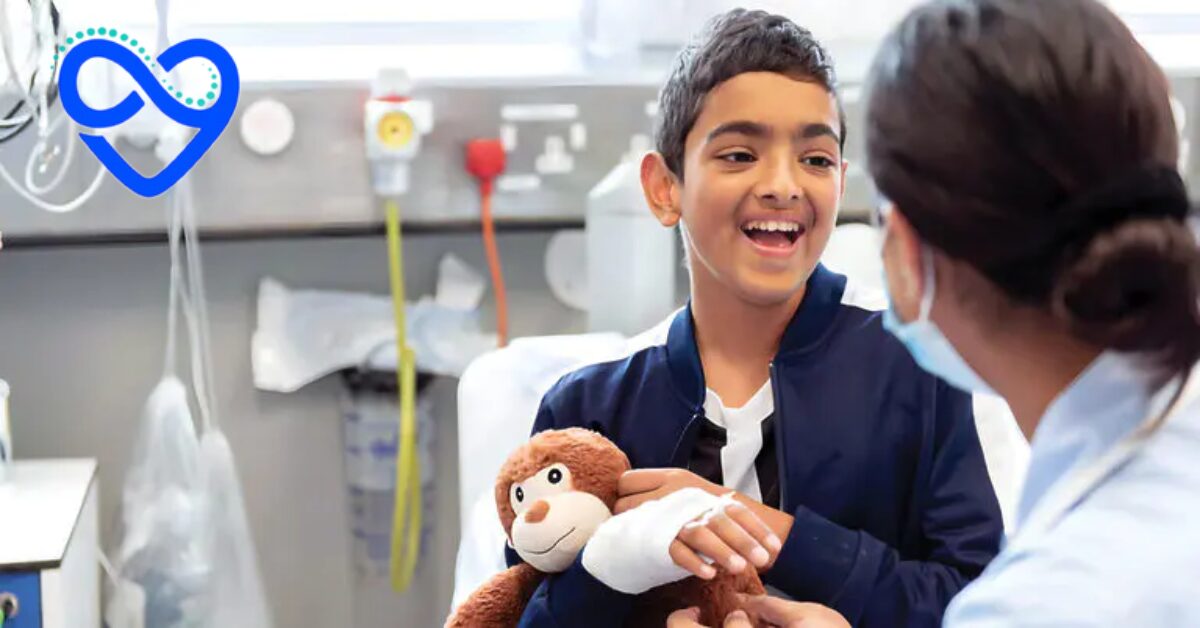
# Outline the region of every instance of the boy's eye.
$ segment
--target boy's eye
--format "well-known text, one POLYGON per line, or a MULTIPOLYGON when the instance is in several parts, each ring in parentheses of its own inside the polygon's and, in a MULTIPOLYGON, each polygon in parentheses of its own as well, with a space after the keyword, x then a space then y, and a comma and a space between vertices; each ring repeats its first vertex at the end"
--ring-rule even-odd
POLYGON ((735 151, 719 155, 718 158, 724 161, 732 163, 751 163, 755 161, 754 155, 745 151, 735 151))
POLYGON ((804 164, 820 168, 830 168, 836 165, 833 160, 823 156, 808 156, 801 159, 804 164))

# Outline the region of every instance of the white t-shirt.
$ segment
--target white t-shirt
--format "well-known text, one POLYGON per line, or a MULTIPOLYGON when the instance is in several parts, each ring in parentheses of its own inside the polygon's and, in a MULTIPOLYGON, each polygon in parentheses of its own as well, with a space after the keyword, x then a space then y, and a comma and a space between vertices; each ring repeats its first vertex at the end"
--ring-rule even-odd
POLYGON ((769 379, 743 406, 735 408, 727 407, 715 391, 707 388, 704 409, 706 419, 725 432, 725 444, 720 450, 721 472, 721 485, 740 492, 757 501, 763 500, 756 462, 764 446, 764 422, 774 414, 773 391, 769 379))

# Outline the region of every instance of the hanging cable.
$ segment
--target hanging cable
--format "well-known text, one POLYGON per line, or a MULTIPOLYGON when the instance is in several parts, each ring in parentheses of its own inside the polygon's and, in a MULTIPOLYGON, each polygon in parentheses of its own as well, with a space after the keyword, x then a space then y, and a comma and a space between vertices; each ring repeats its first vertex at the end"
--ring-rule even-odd
POLYGON ((390 571, 393 587, 398 593, 407 590, 412 580, 420 551, 421 508, 422 501, 419 456, 417 449, 416 390, 416 361, 414 353, 407 341, 401 224, 398 204, 393 200, 388 200, 386 208, 387 242, 389 262, 389 275, 396 335, 398 398, 400 409, 399 444, 391 542, 390 571))
MULTIPOLYGON (((40 115, 46 115, 48 108, 56 102, 58 95, 58 88, 56 78, 51 76, 47 89, 43 94, 46 98, 45 106, 40 107, 34 95, 41 66, 35 63, 27 88, 21 80, 11 46, 12 38, 10 26, 8 22, 7 0, 0 0, 0 43, 8 76, 7 82, 15 84, 19 94, 19 100, 0 122, 0 127, 14 129, 0 135, 0 143, 4 143, 20 134, 40 115)), ((57 44, 60 33, 60 16, 56 6, 52 0, 48 5, 52 34, 49 44, 52 50, 57 44)), ((37 25, 36 5, 33 0, 29 0, 37 35, 35 47, 36 52, 42 50, 46 44, 37 25)), ((35 57, 41 56, 35 52, 35 57)))
POLYGON ((496 323, 499 347, 505 347, 508 341, 508 302, 496 236, 491 204, 495 178, 505 170, 506 156, 502 143, 497 139, 476 139, 468 142, 466 149, 466 165, 468 172, 478 180, 480 188, 482 237, 492 281, 496 304, 496 323))
POLYGON ((50 125, 47 131, 46 137, 40 139, 27 160, 25 172, 25 187, 36 195, 45 195, 60 185, 66 174, 74 157, 76 143, 71 140, 77 129, 76 124, 63 111, 50 125), (35 182, 35 164, 41 159, 40 170, 37 174, 44 175, 46 171, 48 162, 58 156, 60 151, 57 145, 51 149, 47 147, 47 138, 61 126, 64 121, 68 122, 68 130, 65 136, 65 153, 57 171, 46 185, 41 185, 35 182))
POLYGON ((66 150, 48 147, 48 139, 66 119, 65 111, 51 123, 49 113, 59 94, 56 76, 51 76, 44 91, 37 93, 42 63, 40 51, 49 46, 52 50, 56 48, 60 35, 60 15, 53 1, 43 4, 29 0, 37 35, 34 50, 35 64, 26 89, 16 64, 11 44, 11 28, 8 19, 7 0, 0 0, 0 44, 9 76, 8 82, 17 84, 19 100, 0 123, 0 139, 0 144, 7 142, 23 132, 36 121, 38 125, 38 138, 26 163, 23 180, 19 181, 0 162, 0 178, 24 199, 40 209, 54 213, 73 212, 94 197, 105 177, 103 165, 98 163, 96 175, 81 194, 73 200, 63 203, 52 203, 43 198, 61 184, 74 157, 76 125, 70 120, 68 132, 63 134, 66 150), (50 161, 60 155, 63 160, 47 185, 36 184, 34 177, 35 166, 40 158, 41 174, 45 174, 50 161), (47 42, 38 23, 45 24, 38 14, 39 6, 49 13, 51 34, 47 42))

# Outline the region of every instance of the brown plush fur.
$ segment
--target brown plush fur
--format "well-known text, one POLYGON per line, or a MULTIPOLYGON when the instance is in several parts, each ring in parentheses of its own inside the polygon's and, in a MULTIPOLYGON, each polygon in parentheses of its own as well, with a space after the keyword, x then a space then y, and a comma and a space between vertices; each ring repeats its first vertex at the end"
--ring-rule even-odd
MULTIPOLYGON (((599 497, 611 510, 616 502, 618 480, 630 466, 627 457, 610 441, 597 433, 579 427, 540 433, 512 454, 503 466, 495 488, 496 502, 505 531, 510 536, 515 514, 509 502, 509 491, 512 483, 522 481, 551 464, 562 463, 570 469, 574 489, 586 491, 599 497)), ((759 595, 765 592, 759 577, 752 568, 735 575, 719 569, 716 577, 710 582, 694 577, 653 589, 638 597, 626 626, 662 628, 668 615, 675 610, 695 606, 701 609, 701 624, 720 627, 725 616, 740 607, 737 594, 759 595)), ((521 564, 495 576, 472 594, 447 621, 446 626, 456 628, 511 628, 517 625, 524 609, 536 588, 545 576, 528 565, 521 564)))
MULTIPOLYGON (((705 626, 721 627, 727 615, 741 606, 737 597, 738 593, 753 596, 766 593, 757 572, 751 567, 738 574, 734 574, 721 570, 713 580, 707 581, 694 577, 658 587, 638 597, 627 626, 663 628, 670 613, 682 608, 697 607, 700 611, 700 623, 705 626)), ((758 618, 751 613, 751 622, 758 626, 758 618)))
POLYGON ((529 600, 546 575, 529 565, 522 563, 495 575, 477 590, 470 597, 447 621, 446 628, 510 628, 518 625, 524 609, 529 600))

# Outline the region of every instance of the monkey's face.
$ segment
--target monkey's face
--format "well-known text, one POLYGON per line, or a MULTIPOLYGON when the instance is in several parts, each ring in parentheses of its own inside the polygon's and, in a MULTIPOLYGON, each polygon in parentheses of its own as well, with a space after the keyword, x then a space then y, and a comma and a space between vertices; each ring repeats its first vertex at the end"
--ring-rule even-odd
POLYGON ((569 469, 565 464, 555 463, 539 470, 531 476, 512 483, 508 491, 510 504, 516 515, 511 526, 511 538, 514 548, 523 560, 542 572, 551 573, 564 571, 574 560, 599 525, 613 515, 601 498, 586 491, 576 489, 569 469))

